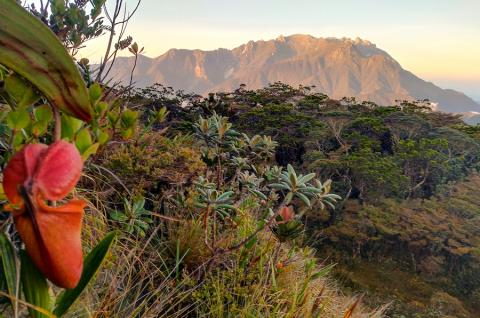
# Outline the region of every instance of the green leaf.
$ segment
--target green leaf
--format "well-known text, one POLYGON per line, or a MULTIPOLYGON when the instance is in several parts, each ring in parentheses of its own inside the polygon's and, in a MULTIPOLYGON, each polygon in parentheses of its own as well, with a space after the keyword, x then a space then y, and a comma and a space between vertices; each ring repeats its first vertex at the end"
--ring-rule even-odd
POLYGON ((257 190, 251 190, 252 193, 264 200, 267 200, 268 199, 266 195, 261 192, 257 190))
POLYGON ((123 139, 127 139, 131 138, 134 134, 135 131, 134 128, 127 128, 129 129, 124 129, 121 131, 121 135, 123 139))
POLYGON ((57 16, 62 16, 65 12, 65 1, 63 0, 52 0, 52 4, 51 6, 53 14, 54 14, 57 16))
POLYGON ((133 207, 133 211, 136 213, 140 213, 144 211, 145 200, 146 199, 142 197, 134 202, 133 207))
POLYGON ((289 174, 289 181, 292 187, 292 188, 296 188, 298 183, 297 177, 295 173, 294 172, 289 174))
POLYGON ((102 8, 103 2, 104 4, 106 0, 93 0, 93 6, 90 15, 92 19, 94 19, 98 17, 101 13, 102 12, 102 8))
POLYGON ((102 90, 101 86, 97 83, 93 83, 89 88, 89 95, 90 101, 92 105, 96 103, 100 98, 102 95, 102 90))
POLYGON ((31 85, 25 80, 20 77, 14 73, 6 77, 5 82, 5 89, 10 96, 14 99, 18 108, 24 108, 30 106, 36 102, 40 98, 31 85))
POLYGON ((144 217, 143 220, 145 222, 149 224, 153 223, 154 222, 153 219, 152 219, 148 217, 144 217))
POLYGON ((38 308, 29 307, 28 309, 31 317, 36 318, 43 318, 52 317, 50 316, 52 301, 49 292, 48 284, 45 277, 40 272, 32 262, 30 258, 24 250, 20 250, 21 266, 21 278, 25 299, 28 303, 38 308))
POLYGON ((22 145, 24 140, 24 135, 22 133, 18 132, 14 134, 13 141, 12 143, 15 150, 19 150, 19 147, 20 149, 22 145))
POLYGON ((221 209, 236 210, 236 209, 233 205, 227 204, 220 204, 216 206, 217 208, 221 209))
POLYGON ((117 111, 109 111, 107 114, 107 118, 109 121, 111 127, 114 128, 116 125, 120 117, 117 111))
POLYGON ((117 211, 113 211, 109 213, 110 217, 114 220, 119 222, 123 222, 127 220, 128 220, 128 218, 124 213, 117 211))
POLYGON ((39 106, 34 109, 34 112, 36 120, 42 122, 49 122, 53 117, 53 113, 49 105, 44 104, 44 105, 39 106))
POLYGON ((89 131, 87 128, 83 128, 85 129, 80 130, 76 136, 75 140, 75 144, 80 153, 83 154, 92 144, 92 139, 89 131))
POLYGON ((290 174, 294 174, 296 177, 295 171, 292 165, 290 164, 287 165, 287 170, 290 174))
POLYGON ((30 121, 30 116, 28 111, 24 109, 18 109, 14 111, 9 112, 7 116, 7 125, 13 130, 20 130, 25 128, 29 125, 30 121))
POLYGON ((110 136, 106 131, 100 130, 98 133, 97 139, 99 144, 102 145, 106 144, 110 138, 110 136))
POLYGON ((285 205, 288 205, 290 203, 293 198, 293 194, 294 193, 290 192, 286 195, 284 202, 285 205))
POLYGON ((32 134, 36 137, 43 135, 47 130, 48 128, 48 122, 39 121, 32 124, 31 130, 32 134))
POLYGON ((309 201, 308 197, 303 194, 299 192, 296 193, 296 195, 309 207, 311 206, 310 199, 309 201))
POLYGON ((219 196, 216 201, 219 202, 224 202, 228 200, 233 194, 234 192, 232 191, 228 191, 224 193, 219 196))
POLYGON ((268 186, 275 189, 290 190, 290 187, 288 185, 284 184, 277 183, 273 183, 268 186))
POLYGON ((1 270, 6 282, 8 294, 13 297, 17 297, 17 291, 16 284, 17 280, 16 257, 14 248, 6 234, 2 232, 0 235, 0 251, 1 263, 2 267, 1 270))
POLYGON ((321 189, 310 186, 308 186, 301 188, 304 192, 306 191, 310 193, 318 194, 323 192, 323 190, 321 189))
POLYGON ((62 114, 61 119, 62 131, 61 133, 62 139, 67 139, 71 141, 74 139, 75 135, 81 128, 83 124, 84 123, 80 120, 75 118, 67 115, 66 114, 62 114))
POLYGON ((90 253, 84 258, 84 266, 80 281, 75 288, 63 291, 57 298, 56 306, 53 313, 59 317, 65 314, 72 305, 81 294, 88 284, 93 278, 103 263, 112 244, 116 236, 116 232, 111 232, 106 235, 102 241, 98 243, 90 253))
POLYGON ((109 106, 106 102, 98 102, 95 107, 95 109, 97 116, 103 116, 104 114, 107 110, 109 106))
POLYGON ((122 128, 126 129, 131 128, 136 125, 138 119, 139 113, 136 111, 126 109, 121 115, 121 124, 122 128))
POLYGON ((313 177, 314 179, 316 175, 315 173, 311 173, 301 177, 297 180, 298 184, 304 184, 313 179, 313 177))
POLYGON ((335 205, 330 202, 325 200, 326 201, 322 201, 331 207, 333 209, 335 209, 335 205))
POLYGON ((142 230, 147 231, 149 227, 149 224, 143 220, 136 220, 135 225, 141 229, 142 230))
POLYGON ((83 162, 84 161, 86 161, 90 156, 96 154, 100 145, 99 143, 96 143, 92 145, 87 149, 83 152, 81 154, 83 162))
POLYGON ((81 75, 69 53, 53 32, 40 20, 25 10, 17 1, 7 0, 0 0, 0 50, 0 63, 27 80, 51 102, 51 104, 77 118, 88 121, 92 118, 92 110, 87 89, 81 75))

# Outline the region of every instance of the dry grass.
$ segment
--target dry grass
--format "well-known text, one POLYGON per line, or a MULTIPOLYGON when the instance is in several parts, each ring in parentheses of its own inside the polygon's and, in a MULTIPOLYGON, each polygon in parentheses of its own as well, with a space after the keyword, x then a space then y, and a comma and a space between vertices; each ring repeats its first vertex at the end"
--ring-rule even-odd
MULTIPOLYGON (((191 207, 169 208, 169 218, 156 218, 146 237, 139 237, 123 232, 118 228, 118 237, 106 262, 98 274, 96 280, 68 315, 72 317, 210 317, 296 317, 300 318, 321 317, 381 317, 382 310, 373 311, 363 307, 359 299, 342 295, 329 276, 329 268, 319 265, 311 248, 301 248, 278 242, 269 230, 260 232, 256 244, 214 257, 205 244, 203 223, 200 214, 193 213, 191 207)), ((117 227, 107 219, 108 211, 126 196, 130 196, 130 190, 113 172, 101 167, 90 165, 82 182, 83 186, 77 193, 91 202, 85 214, 83 237, 85 249, 90 249, 108 232, 117 227)), ((219 230, 218 246, 223 248, 242 241, 255 230, 260 209, 258 202, 247 198, 240 204, 235 222, 223 225, 219 230)))

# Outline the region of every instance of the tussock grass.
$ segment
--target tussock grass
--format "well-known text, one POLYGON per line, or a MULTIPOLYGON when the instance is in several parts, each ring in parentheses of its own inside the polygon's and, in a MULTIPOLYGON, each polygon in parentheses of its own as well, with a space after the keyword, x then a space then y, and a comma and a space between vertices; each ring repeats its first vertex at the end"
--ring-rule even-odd
MULTIPOLYGON (((185 210, 178 210, 168 219, 159 217, 146 237, 135 236, 119 231, 119 236, 104 266, 98 274, 96 283, 92 285, 71 313, 72 317, 190 317, 344 317, 354 305, 355 307, 350 317, 381 317, 381 310, 372 312, 356 302, 357 298, 343 296, 329 277, 329 268, 318 264, 312 249, 294 247, 277 241, 269 230, 260 233, 258 242, 253 249, 242 248, 218 257, 212 255, 205 245, 201 220, 185 210)), ((84 179, 90 190, 80 189, 77 193, 90 201, 85 217, 83 237, 85 249, 90 248, 115 226, 107 218, 109 206, 122 196, 129 195, 128 190, 113 176, 113 172, 90 166, 84 179)), ((241 206, 235 230, 227 230, 219 240, 219 245, 228 246, 245 238, 255 229, 255 220, 259 205, 248 197, 241 206)))

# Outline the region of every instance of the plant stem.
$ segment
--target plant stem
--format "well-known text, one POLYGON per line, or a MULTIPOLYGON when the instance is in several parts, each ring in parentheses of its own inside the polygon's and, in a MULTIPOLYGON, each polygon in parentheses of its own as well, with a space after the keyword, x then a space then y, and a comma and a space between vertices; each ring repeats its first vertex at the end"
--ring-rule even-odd
POLYGON ((60 141, 61 139, 61 118, 59 110, 56 107, 52 106, 52 110, 54 115, 55 128, 54 129, 54 142, 60 141))

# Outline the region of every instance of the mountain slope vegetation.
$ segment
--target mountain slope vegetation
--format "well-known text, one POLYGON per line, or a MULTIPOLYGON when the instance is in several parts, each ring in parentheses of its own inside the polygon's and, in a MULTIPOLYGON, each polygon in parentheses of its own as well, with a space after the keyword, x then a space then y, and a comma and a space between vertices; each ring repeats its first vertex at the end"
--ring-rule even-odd
MULTIPOLYGON (((108 82, 109 64, 121 50, 128 49, 138 63, 143 49, 124 33, 130 17, 123 1, 103 20, 104 1, 47 1, 38 7, 9 0, 0 0, 0 235, 0 316, 10 317, 341 317, 345 318, 416 317, 477 317, 480 310, 479 240, 480 126, 465 125, 458 115, 433 111, 428 100, 382 105, 350 98, 334 99, 311 88, 276 82, 252 91, 241 84, 230 92, 208 94, 207 98, 157 84, 145 88, 121 87, 108 82), (73 58, 87 41, 98 37, 110 32, 110 41, 101 65, 95 68, 88 60, 73 58)), ((274 50, 260 56, 260 64, 269 59, 274 64, 295 54, 290 50, 275 51, 290 41, 304 46, 319 39, 299 36, 261 43, 274 50)), ((331 54, 341 55, 353 49, 364 55, 379 53, 369 43, 348 41, 351 45, 331 54)), ((254 60, 255 43, 250 43, 239 52, 254 60)), ((193 67, 196 77, 209 80, 204 68, 193 67)), ((351 76, 349 84, 359 84, 351 76)))
MULTIPOLYGON (((334 210, 314 208, 304 216, 307 227, 305 242, 317 248, 317 256, 337 262, 335 273, 350 291, 368 291, 367 301, 375 306, 393 301, 390 312, 395 318, 407 313, 419 317, 444 317, 449 312, 446 308, 455 307, 450 314, 460 317, 474 317, 478 311, 476 292, 480 285, 476 278, 479 270, 477 265, 479 204, 476 199, 480 158, 480 128, 464 124, 459 116, 432 111, 424 102, 404 103, 397 106, 379 106, 373 103, 359 103, 352 99, 333 100, 322 94, 313 93, 308 87, 295 88, 281 83, 275 83, 263 89, 252 91, 243 86, 231 93, 211 95, 206 100, 194 95, 179 95, 173 98, 166 98, 170 89, 163 89, 162 98, 152 98, 148 107, 168 106, 175 129, 184 129, 183 120, 202 114, 220 113, 232 119, 234 129, 252 134, 269 134, 278 142, 274 159, 281 165, 293 164, 300 169, 315 171, 320 177, 332 179, 333 191, 343 197, 334 210), (397 274, 405 279, 401 282, 395 279, 397 274)), ((151 96, 152 90, 139 90, 141 96, 151 96)))

